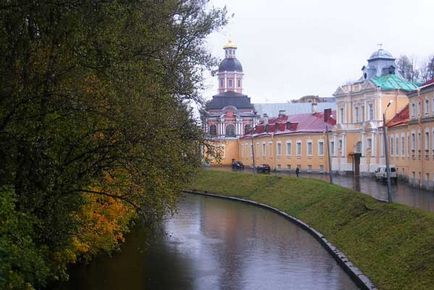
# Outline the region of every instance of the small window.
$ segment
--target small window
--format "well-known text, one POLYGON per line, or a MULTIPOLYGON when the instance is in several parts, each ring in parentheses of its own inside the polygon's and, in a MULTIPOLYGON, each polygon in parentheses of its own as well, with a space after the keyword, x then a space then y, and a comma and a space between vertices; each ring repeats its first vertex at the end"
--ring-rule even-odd
POLYGON ((312 155, 312 142, 308 142, 307 145, 307 155, 312 155))
POLYGON ((231 88, 233 87, 233 81, 234 80, 230 79, 228 81, 228 87, 231 88))
POLYGON ((253 132, 251 132, 251 128, 252 128, 250 124, 246 124, 248 125, 245 125, 244 130, 244 134, 249 134, 253 132))
POLYGON ((291 142, 287 142, 289 143, 286 143, 286 155, 290 156, 291 154, 291 142))
POLYGON ((358 123, 359 121, 359 108, 357 107, 355 107, 355 122, 358 123))
POLYGON ((241 86, 241 80, 239 79, 237 79, 237 87, 240 88, 241 86))
POLYGON ((235 137, 236 135, 235 130, 235 126, 231 124, 230 124, 226 126, 226 137, 235 137))
POLYGON ((340 123, 344 123, 344 109, 342 108, 340 108, 340 117, 339 115, 340 118, 339 119, 340 123))
POLYGON ((209 131, 210 129, 210 135, 212 136, 216 136, 217 134, 217 132, 216 125, 211 125, 209 131))
POLYGON ((296 149, 296 153, 298 156, 301 155, 301 144, 302 146, 301 142, 297 142, 296 147, 297 145, 296 149))
POLYGON ((277 153, 276 153, 279 157, 281 154, 281 146, 282 148, 281 143, 277 143, 277 153))
POLYGON ((319 141, 318 144, 318 155, 322 156, 323 154, 324 156, 324 143, 323 141, 319 141))

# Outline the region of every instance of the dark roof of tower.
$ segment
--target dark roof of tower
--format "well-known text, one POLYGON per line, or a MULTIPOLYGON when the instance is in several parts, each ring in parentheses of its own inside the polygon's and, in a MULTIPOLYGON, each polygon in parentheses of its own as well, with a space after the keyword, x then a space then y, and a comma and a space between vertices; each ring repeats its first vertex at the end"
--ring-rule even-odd
POLYGON ((241 63, 235 58, 226 58, 220 63, 219 68, 219 72, 230 71, 236 71, 241 72, 243 71, 241 63))
POLYGON ((206 110, 221 109, 222 109, 227 106, 233 106, 237 108, 238 109, 254 109, 254 107, 252 103, 251 105, 250 98, 246 95, 245 95, 231 91, 229 91, 213 96, 213 99, 207 102, 206 105, 206 110))
POLYGON ((373 52, 368 60, 369 61, 377 59, 386 59, 395 60, 395 59, 390 52, 381 48, 374 52, 373 52))

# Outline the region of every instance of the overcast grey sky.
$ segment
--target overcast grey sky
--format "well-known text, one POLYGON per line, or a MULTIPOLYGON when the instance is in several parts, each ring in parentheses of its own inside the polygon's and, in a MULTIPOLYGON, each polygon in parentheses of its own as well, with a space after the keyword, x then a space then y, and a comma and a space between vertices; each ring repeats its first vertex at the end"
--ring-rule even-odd
MULTIPOLYGON (((434 0, 346 0, 302 0, 298 1, 282 0, 211 0, 210 5, 217 7, 227 6, 229 16, 234 14, 229 23, 223 30, 210 36, 208 42, 209 48, 216 57, 224 58, 223 46, 230 37, 238 45, 237 56, 242 64, 244 73, 244 93, 249 95, 253 102, 285 102, 305 95, 312 94, 328 97, 332 95, 338 86, 361 76, 361 69, 372 52, 376 51, 378 42, 395 57, 405 54, 414 58, 417 64, 427 59, 430 55, 434 55, 434 0)), ((207 89, 204 94, 207 100, 217 92, 217 79, 209 77, 206 82, 207 89)))

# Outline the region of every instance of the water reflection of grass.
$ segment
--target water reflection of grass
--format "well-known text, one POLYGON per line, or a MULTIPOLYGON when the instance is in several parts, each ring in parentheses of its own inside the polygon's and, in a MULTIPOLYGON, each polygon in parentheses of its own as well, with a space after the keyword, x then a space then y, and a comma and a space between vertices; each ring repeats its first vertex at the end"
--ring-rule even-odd
POLYGON ((402 205, 381 203, 366 195, 319 180, 280 176, 243 174, 220 171, 208 171, 201 171, 190 189, 217 193, 246 198, 268 204, 284 211, 304 221, 323 233, 326 237, 343 251, 360 269, 372 279, 379 289, 434 289, 434 214, 407 207, 402 205))

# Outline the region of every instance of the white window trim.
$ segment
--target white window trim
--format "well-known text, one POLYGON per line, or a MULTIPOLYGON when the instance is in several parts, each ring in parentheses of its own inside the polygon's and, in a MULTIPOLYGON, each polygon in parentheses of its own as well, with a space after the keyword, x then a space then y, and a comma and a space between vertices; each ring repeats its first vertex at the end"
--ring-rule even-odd
POLYGON ((296 154, 297 156, 301 156, 302 154, 302 142, 301 140, 297 140, 296 143, 296 154), (300 149, 300 152, 298 152, 298 149, 300 149), (300 146, 297 145, 301 144, 300 145, 300 146))
POLYGON ((282 154, 282 143, 283 142, 279 141, 277 142, 276 143, 276 156, 281 156, 282 154), (279 150, 279 144, 280 146, 280 152, 279 152, 278 148, 279 150))
POLYGON ((308 139, 306 142, 306 155, 308 156, 312 156, 313 154, 313 143, 311 139, 308 139), (311 146, 311 151, 309 154, 309 143, 311 146))
POLYGON ((323 139, 319 139, 317 142, 317 152, 318 156, 324 156, 325 154, 324 155, 325 147, 325 143, 323 139), (322 143, 322 151, 324 152, 320 153, 320 143, 322 143))
POLYGON ((292 143, 291 141, 287 141, 286 143, 286 147, 285 150, 286 156, 292 156, 292 143), (288 153, 288 145, 289 143, 289 147, 290 149, 288 153))

